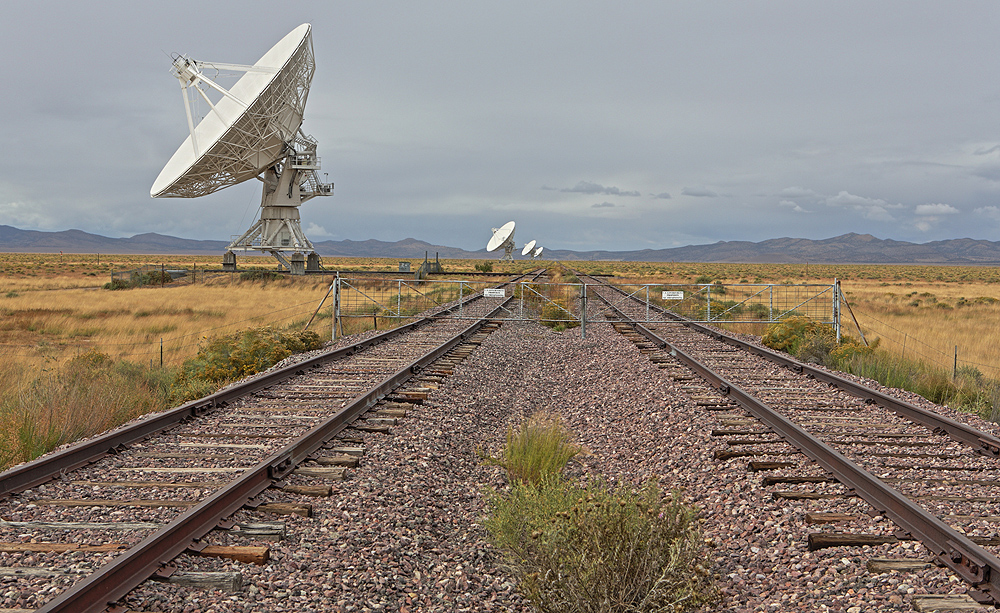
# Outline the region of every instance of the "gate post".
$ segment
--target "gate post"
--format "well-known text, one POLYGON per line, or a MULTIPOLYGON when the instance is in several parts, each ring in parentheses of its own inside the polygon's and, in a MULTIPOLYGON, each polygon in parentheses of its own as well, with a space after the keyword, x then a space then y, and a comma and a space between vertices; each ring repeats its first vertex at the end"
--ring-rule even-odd
POLYGON ((587 306, 587 283, 582 283, 581 308, 581 339, 586 339, 587 306))
POLYGON ((332 317, 332 328, 331 341, 336 341, 337 337, 337 326, 340 321, 340 310, 341 288, 341 280, 338 272, 334 281, 334 301, 332 307, 333 312, 332 317))
POLYGON ((464 281, 459 280, 459 313, 460 319, 464 314, 463 294, 464 286, 464 281))
POLYGON ((645 301, 646 312, 645 319, 645 323, 649 323, 649 312, 650 306, 649 291, 649 287, 648 283, 645 287, 646 300, 645 301))
POLYGON ((838 345, 841 341, 840 300, 840 286, 839 279, 835 278, 834 282, 833 301, 833 307, 834 325, 836 333, 836 338, 838 345))

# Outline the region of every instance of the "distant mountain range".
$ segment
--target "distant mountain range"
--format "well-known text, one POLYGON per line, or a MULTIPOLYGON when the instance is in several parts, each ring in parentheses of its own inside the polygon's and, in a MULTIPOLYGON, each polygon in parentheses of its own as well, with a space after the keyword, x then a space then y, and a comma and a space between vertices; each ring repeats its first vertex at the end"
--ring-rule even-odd
MULTIPOLYGON (((1000 241, 953 239, 919 244, 878 238, 868 234, 849 233, 841 236, 820 240, 789 238, 770 239, 761 242, 721 241, 713 244, 661 249, 648 249, 632 251, 579 251, 546 249, 542 257, 549 260, 590 260, 779 263, 888 263, 911 264, 1000 264, 1000 241)), ((144 254, 221 255, 229 244, 224 241, 192 240, 151 233, 141 234, 128 238, 110 238, 77 230, 50 232, 23 230, 0 224, 0 252, 144 254)), ((484 250, 472 251, 432 244, 414 239, 392 242, 374 240, 356 241, 347 240, 314 242, 317 252, 322 256, 358 257, 423 258, 425 253, 445 259, 489 259, 497 256, 484 250)))

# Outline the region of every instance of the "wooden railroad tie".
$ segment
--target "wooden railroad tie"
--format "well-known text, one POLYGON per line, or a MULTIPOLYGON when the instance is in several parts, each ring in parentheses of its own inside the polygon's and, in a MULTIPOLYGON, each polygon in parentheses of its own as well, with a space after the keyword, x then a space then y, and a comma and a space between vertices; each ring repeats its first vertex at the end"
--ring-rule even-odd
POLYGON ((798 462, 782 461, 750 461, 748 464, 748 469, 753 472, 775 470, 783 468, 791 468, 799 466, 798 462))
POLYGON ((914 571, 926 569, 935 566, 934 560, 930 559, 896 559, 874 558, 866 561, 866 567, 868 571, 876 574, 895 571, 914 571))
POLYGON ((332 496, 332 486, 314 485, 282 485, 279 489, 284 492, 306 496, 319 497, 328 497, 332 496))
MULTIPOLYGON (((57 531, 101 530, 105 531, 142 530, 158 530, 166 524, 147 522, 12 522, 0 521, 0 527, 10 527, 24 530, 57 531)), ((228 524, 217 529, 226 530, 229 534, 260 538, 267 540, 279 540, 284 537, 286 532, 284 522, 258 522, 254 523, 240 523, 228 524)))
POLYGON ((266 503, 258 506, 254 509, 258 512, 265 513, 271 513, 279 515, 299 515, 305 517, 312 517, 313 513, 312 505, 297 503, 266 503))
POLYGON ((922 613, 939 612, 951 612, 967 610, 976 610, 980 609, 984 606, 973 599, 967 594, 946 594, 944 595, 914 595, 912 601, 915 610, 922 613))
POLYGON ((156 581, 168 583, 184 587, 189 587, 207 590, 217 590, 232 594, 240 592, 243 587, 243 579, 241 574, 237 572, 187 572, 177 571, 167 576, 155 575, 149 579, 156 581))
MULTIPOLYGON (((109 543, 94 545, 83 545, 76 543, 64 543, 48 542, 34 543, 12 542, 0 542, 0 552, 7 553, 21 553, 25 552, 42 553, 91 552, 105 552, 120 551, 128 549, 128 545, 123 543, 109 543)), ((199 550, 188 550, 190 554, 206 557, 224 558, 242 562, 263 565, 269 558, 269 548, 265 546, 207 546, 199 550)))
POLYGON ((848 493, 825 493, 809 492, 787 491, 778 491, 772 493, 772 497, 777 500, 819 500, 834 499, 854 497, 856 494, 848 493))
POLYGON ((784 444, 787 442, 782 439, 731 439, 726 441, 726 444, 730 446, 762 445, 784 444))
POLYGON ((805 514, 805 522, 808 524, 826 524, 833 523, 854 522, 860 518, 856 515, 834 512, 812 512, 805 514))
POLYGON ((189 549, 188 553, 202 557, 208 557, 228 559, 240 562, 255 564, 262 567, 269 559, 270 549, 265 546, 224 546, 208 545, 198 550, 189 549))
POLYGON ((293 474, 301 476, 321 478, 336 481, 342 481, 346 480, 346 468, 339 466, 321 466, 319 467, 300 467, 293 470, 293 474))
MULTIPOLYGON (((875 546, 885 544, 894 544, 906 540, 914 540, 910 538, 900 538, 894 535, 885 535, 842 533, 833 533, 820 532, 808 534, 808 547, 810 551, 831 547, 844 546, 875 546)), ((968 536, 969 540, 978 545, 995 547, 1000 544, 1000 537, 986 537, 968 536)))
POLYGON ((730 429, 713 429, 710 434, 712 436, 759 436, 773 433, 769 430, 752 430, 730 429))
POLYGON ((798 452, 791 451, 786 454, 772 450, 751 450, 743 451, 715 450, 714 454, 715 460, 727 460, 733 458, 745 457, 781 455, 796 455, 798 452))
POLYGON ((762 478, 762 484, 766 486, 770 486, 778 484, 792 484, 815 483, 835 483, 839 481, 833 477, 827 476, 766 476, 762 478))

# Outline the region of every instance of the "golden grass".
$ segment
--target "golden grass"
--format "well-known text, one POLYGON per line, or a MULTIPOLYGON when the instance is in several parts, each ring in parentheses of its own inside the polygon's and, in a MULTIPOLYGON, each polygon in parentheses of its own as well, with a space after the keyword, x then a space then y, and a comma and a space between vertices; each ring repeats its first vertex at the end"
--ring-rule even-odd
MULTIPOLYGON (((0 254, 0 343, 7 358, 36 364, 41 359, 60 361, 96 347, 116 358, 159 363, 159 339, 164 338, 164 364, 177 364, 194 353, 201 338, 263 324, 283 325, 307 320, 326 291, 330 278, 313 276, 267 283, 232 282, 227 278, 182 287, 148 288, 113 292, 97 289, 109 280, 111 273, 150 264, 173 268, 197 266, 199 270, 219 267, 219 256, 153 256, 42 254, 0 254)), ((942 365, 951 365, 957 344, 960 365, 974 365, 989 376, 1000 376, 1000 345, 992 342, 1000 320, 1000 286, 1000 269, 994 267, 901 265, 723 264, 616 262, 568 262, 582 272, 612 274, 616 283, 692 283, 701 277, 726 283, 831 283, 838 278, 866 334, 881 337, 885 349, 924 358, 942 365)), ((325 258, 327 269, 397 271, 400 258, 325 258)), ((519 259, 512 263, 493 264, 498 275, 527 271, 551 263, 519 259)), ((444 278, 460 278, 482 260, 445 260, 440 261, 450 274, 444 278)), ((365 299, 346 295, 342 313, 361 315, 368 306, 365 299)), ((268 258, 240 258, 241 267, 275 268, 268 258)), ((324 336, 330 335, 328 304, 319 320, 312 325, 324 336)), ((391 282, 375 298, 389 306, 397 289, 391 282)), ((413 309, 422 301, 412 289, 404 288, 404 297, 413 309)), ((372 327, 358 318, 353 332, 372 327)), ((845 331, 850 334, 853 325, 844 313, 845 331)), ((422 259, 408 259, 414 271, 422 259)), ((379 321, 380 328, 392 322, 379 321)))
MULTIPOLYGON (((65 257, 62 268, 38 265, 46 258, 32 254, 4 254, 0 259, 0 266, 8 270, 0 278, 0 346, 4 347, 5 361, 37 364, 41 361, 60 362, 91 350, 97 350, 117 359, 159 364, 162 338, 164 366, 176 365, 196 353, 198 344, 203 338, 225 334, 253 326, 303 324, 313 313, 326 291, 332 277, 311 276, 267 282, 240 282, 237 275, 218 277, 191 285, 156 287, 116 291, 99 289, 111 278, 90 276, 96 264, 96 256, 76 256, 94 259, 82 264, 65 257), (16 271, 33 267, 34 276, 16 271)), ((116 261, 107 264, 105 255, 100 267, 149 264, 137 257, 126 262, 116 261)), ((191 257, 181 260, 165 261, 165 267, 192 266, 191 257)), ((194 262, 201 268, 217 264, 217 257, 210 261, 194 262)), ((330 322, 327 308, 326 327, 330 322)))

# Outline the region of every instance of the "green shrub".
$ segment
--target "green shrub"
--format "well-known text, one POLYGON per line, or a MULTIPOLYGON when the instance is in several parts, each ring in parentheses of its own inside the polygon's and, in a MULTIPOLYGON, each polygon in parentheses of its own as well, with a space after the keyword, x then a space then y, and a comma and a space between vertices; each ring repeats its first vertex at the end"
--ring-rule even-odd
POLYGON ((805 317, 793 316, 771 325, 761 340, 764 345, 778 351, 782 351, 796 356, 800 346, 809 338, 819 335, 833 334, 829 327, 805 317))
POLYGON ((483 262, 483 263, 475 265, 475 269, 481 272, 488 273, 493 271, 493 264, 490 262, 483 262))
POLYGON ((574 328, 580 326, 580 321, 574 318, 570 312, 563 305, 545 300, 541 307, 541 312, 540 323, 545 326, 552 328, 555 332, 561 332, 567 329, 574 328))
POLYGON ((282 274, 276 271, 264 270, 248 270, 240 273, 240 281, 262 281, 264 282, 280 280, 284 278, 282 274))
POLYGON ((503 494, 492 492, 488 498, 490 513, 484 524, 525 594, 542 613, 584 612, 603 613, 675 612, 689 610, 712 600, 714 593, 697 519, 698 510, 683 505, 677 492, 665 500, 653 482, 636 493, 624 486, 612 487, 599 479, 582 486, 561 478, 562 467, 579 450, 568 443, 568 433, 552 418, 536 417, 527 421, 519 431, 509 430, 504 453, 491 461, 507 469, 511 482, 510 490, 503 494))
POLYGON ((770 315, 770 308, 762 303, 751 303, 748 308, 749 313, 758 319, 767 319, 770 315))
POLYGON ((130 289, 134 286, 130 282, 120 278, 115 278, 109 282, 103 285, 103 289, 110 290, 121 290, 130 289))
POLYGON ((712 283, 712 277, 705 275, 699 275, 694 281, 695 284, 701 285, 708 284, 712 283))
POLYGON ((317 349, 323 345, 320 337, 314 332, 287 332, 265 327, 245 330, 231 335, 214 338, 201 345, 195 357, 185 361, 176 377, 171 392, 171 400, 180 402, 201 397, 206 389, 212 391, 225 384, 265 370, 293 353, 317 349))

